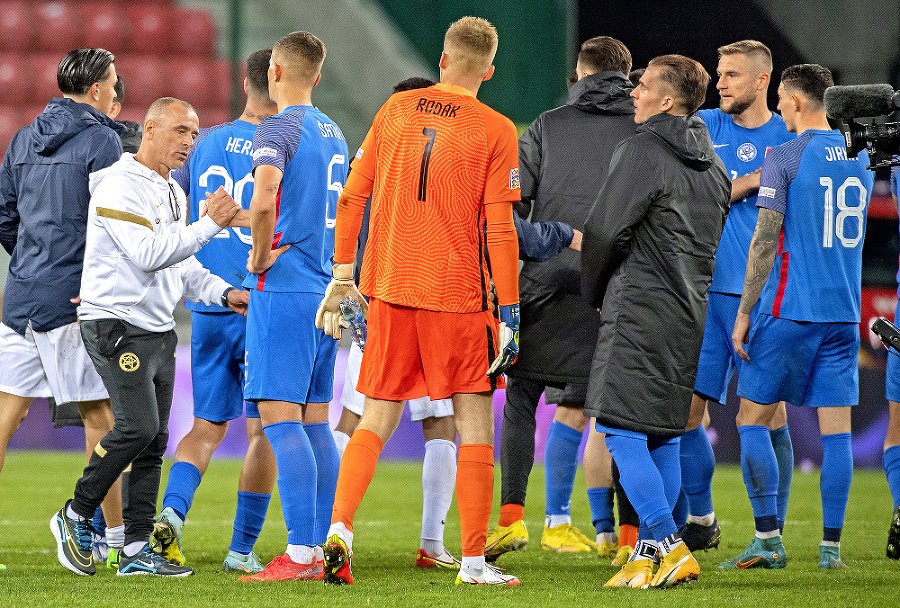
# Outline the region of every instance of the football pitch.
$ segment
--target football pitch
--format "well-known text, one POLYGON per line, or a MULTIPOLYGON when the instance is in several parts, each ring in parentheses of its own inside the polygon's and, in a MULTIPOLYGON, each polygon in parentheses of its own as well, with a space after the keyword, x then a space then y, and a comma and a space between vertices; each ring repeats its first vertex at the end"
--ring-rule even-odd
MULTIPOLYGON (((795 472, 784 541, 790 561, 784 570, 720 571, 715 566, 741 552, 753 535, 752 516, 738 467, 719 467, 714 477, 714 501, 723 532, 720 549, 696 554, 702 571, 698 583, 671 590, 604 589, 602 585, 617 569, 589 554, 555 554, 539 549, 544 507, 543 468, 536 465, 531 477, 525 515, 532 542, 527 551, 504 555, 497 563, 522 579, 521 588, 455 587, 455 571, 413 568, 419 540, 421 505, 421 463, 401 461, 382 461, 356 517, 353 571, 357 583, 348 588, 306 582, 248 583, 220 571, 231 535, 239 460, 213 460, 198 491, 185 528, 183 550, 196 575, 177 580, 148 577, 116 577, 113 571, 100 567, 95 577, 79 577, 59 566, 48 520, 70 496, 85 461, 75 453, 10 451, 0 478, 0 562, 8 566, 0 575, 0 607, 64 606, 97 608, 127 606, 162 608, 238 606, 406 607, 415 606, 493 607, 646 606, 651 602, 671 608, 691 606, 775 606, 876 607, 897 605, 900 582, 900 564, 883 556, 892 506, 882 471, 857 469, 854 474, 842 545, 842 557, 851 569, 842 571, 817 570, 818 544, 822 533, 818 472, 795 472)), ((286 533, 277 496, 269 507, 268 519, 255 550, 264 562, 285 551, 286 533)), ((579 473, 572 502, 573 523, 592 536, 583 478, 579 473)), ((448 549, 459 557, 459 521, 455 502, 448 515, 445 539, 448 549)), ((495 524, 499 490, 499 466, 495 475, 495 524)), ((162 486, 171 461, 165 461, 162 486)))

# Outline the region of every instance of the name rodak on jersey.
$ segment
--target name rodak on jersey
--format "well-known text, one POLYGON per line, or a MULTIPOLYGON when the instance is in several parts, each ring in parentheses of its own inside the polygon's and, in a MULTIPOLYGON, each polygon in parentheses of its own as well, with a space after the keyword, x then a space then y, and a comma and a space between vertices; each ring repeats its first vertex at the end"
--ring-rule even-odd
POLYGON ((450 118, 454 118, 457 116, 457 112, 461 107, 461 105, 443 104, 437 101, 428 99, 423 97, 419 99, 418 103, 415 109, 420 112, 427 113, 450 118))

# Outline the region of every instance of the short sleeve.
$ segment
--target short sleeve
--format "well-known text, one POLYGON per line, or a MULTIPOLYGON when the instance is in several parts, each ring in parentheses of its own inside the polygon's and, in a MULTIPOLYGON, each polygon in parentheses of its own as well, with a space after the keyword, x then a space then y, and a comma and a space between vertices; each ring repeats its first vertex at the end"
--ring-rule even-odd
POLYGON ((290 134, 295 131, 299 134, 299 127, 294 127, 285 120, 287 115, 283 113, 265 119, 259 126, 256 131, 253 142, 252 161, 252 171, 261 165, 272 165, 283 171, 289 162, 295 148, 291 146, 291 139, 290 134))
POLYGON ((760 186, 757 198, 756 206, 773 210, 782 214, 786 213, 787 192, 790 182, 784 148, 779 147, 772 150, 766 155, 761 168, 760 186))

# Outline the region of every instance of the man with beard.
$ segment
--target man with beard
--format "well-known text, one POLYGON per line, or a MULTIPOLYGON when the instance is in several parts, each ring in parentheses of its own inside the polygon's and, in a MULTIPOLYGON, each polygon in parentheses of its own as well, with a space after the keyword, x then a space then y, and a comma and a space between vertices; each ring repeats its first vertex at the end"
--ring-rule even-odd
MULTIPOLYGON (((781 117, 767 109, 767 92, 772 70, 771 52, 764 44, 752 40, 743 40, 719 48, 718 80, 717 87, 721 99, 719 109, 700 110, 698 115, 706 124, 717 153, 723 161, 732 181, 731 207, 716 255, 716 263, 709 295, 707 318, 687 427, 681 442, 682 487, 687 496, 690 516, 681 530, 681 536, 691 551, 718 547, 720 531, 714 512, 711 495, 714 455, 702 421, 709 401, 725 402, 729 382, 734 371, 740 371, 741 360, 735 354, 731 340, 731 333, 741 294, 749 244, 755 227, 757 214, 756 202, 760 179, 759 171, 767 150, 795 138, 787 130, 781 117)), ((779 524, 783 527, 793 463, 793 452, 787 425, 785 406, 781 403, 768 425, 781 471, 778 499, 779 524)))

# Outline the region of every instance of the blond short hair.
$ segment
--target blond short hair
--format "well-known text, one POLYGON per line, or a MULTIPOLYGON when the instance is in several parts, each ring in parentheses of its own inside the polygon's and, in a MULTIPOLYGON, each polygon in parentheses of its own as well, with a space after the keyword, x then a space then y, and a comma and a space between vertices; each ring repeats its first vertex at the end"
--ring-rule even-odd
POLYGON ((460 63, 462 68, 469 73, 482 73, 488 70, 492 64, 498 45, 498 37, 496 29, 489 21, 481 18, 466 16, 451 24, 445 35, 444 46, 444 51, 453 63, 460 63))
POLYGON ((722 46, 717 49, 720 56, 740 54, 746 56, 757 63, 760 68, 766 73, 771 75, 773 68, 772 54, 769 48, 764 44, 758 41, 752 40, 744 40, 722 46))
POLYGON ((310 32, 297 31, 282 37, 273 47, 272 52, 279 64, 283 66, 288 73, 288 77, 305 84, 312 85, 318 76, 326 56, 326 48, 323 42, 310 32))

